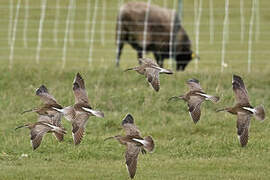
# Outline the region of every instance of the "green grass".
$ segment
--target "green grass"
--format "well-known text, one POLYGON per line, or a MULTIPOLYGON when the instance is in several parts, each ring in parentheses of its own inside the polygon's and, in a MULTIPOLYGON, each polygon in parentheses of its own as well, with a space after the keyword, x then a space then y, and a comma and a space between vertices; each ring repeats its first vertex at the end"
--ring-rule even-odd
MULTIPOLYGON (((240 148, 236 133, 236 117, 226 113, 215 113, 216 109, 234 104, 234 96, 231 85, 232 73, 242 75, 250 96, 250 101, 253 106, 263 104, 268 116, 270 104, 270 95, 267 91, 270 87, 270 64, 267 60, 267 54, 259 52, 268 50, 265 44, 270 41, 266 33, 269 29, 267 11, 261 9, 261 39, 253 45, 252 73, 247 74, 247 31, 244 43, 240 44, 239 33, 239 15, 234 13, 238 12, 239 2, 230 2, 232 10, 230 21, 230 38, 227 48, 226 59, 229 66, 224 73, 220 73, 220 47, 222 26, 218 25, 223 21, 223 11, 216 14, 215 42, 211 45, 206 34, 208 30, 208 15, 202 15, 201 56, 198 73, 194 71, 194 62, 189 63, 186 72, 178 72, 171 76, 161 75, 161 89, 157 94, 146 82, 145 78, 133 72, 124 73, 122 69, 136 65, 136 54, 126 45, 121 62, 121 68, 114 68, 115 47, 113 34, 106 34, 107 38, 113 41, 103 46, 98 41, 95 45, 92 64, 88 66, 87 58, 88 52, 73 52, 72 49, 81 49, 89 47, 81 42, 75 42, 74 46, 69 44, 67 57, 66 68, 61 70, 62 41, 56 46, 50 41, 43 41, 41 52, 41 60, 39 64, 35 63, 35 53, 36 41, 29 41, 29 48, 23 48, 22 29, 18 29, 13 68, 9 70, 8 65, 9 48, 5 39, 7 32, 1 31, 0 51, 2 58, 0 64, 0 179, 128 179, 124 158, 125 148, 115 141, 102 141, 107 137, 124 133, 121 128, 121 122, 126 113, 131 113, 143 136, 150 135, 155 139, 156 147, 154 154, 140 155, 135 179, 270 179, 270 162, 269 117, 262 123, 252 119, 250 130, 250 140, 246 148, 240 148), (63 119, 63 125, 68 131, 63 143, 58 143, 51 133, 45 136, 41 145, 36 151, 32 151, 28 129, 13 130, 16 126, 29 122, 36 122, 37 114, 19 114, 25 110, 40 105, 41 101, 35 95, 35 91, 41 84, 45 84, 61 105, 67 106, 74 103, 72 88, 72 82, 76 72, 81 72, 85 82, 91 104, 95 109, 101 110, 106 114, 104 119, 92 117, 89 121, 86 130, 86 134, 81 144, 75 147, 72 140, 70 123, 63 119), (199 79, 204 90, 210 94, 219 95, 222 100, 217 104, 203 102, 201 119, 196 126, 188 114, 186 103, 179 101, 166 102, 169 97, 181 94, 187 91, 185 81, 192 77, 199 79), (45 47, 60 48, 53 51, 42 49, 45 47), (229 53, 238 49, 241 53, 229 53), (209 54, 205 51, 215 51, 209 54), (28 157, 21 156, 26 153, 28 157)), ((192 40, 194 40, 192 21, 193 1, 185 1, 184 22, 192 40)), ((8 7, 0 12, 4 21, 0 26, 3 30, 8 27, 8 7)), ((77 23, 74 30, 75 39, 83 38, 83 34, 79 31, 84 28, 83 24, 77 23)), ((47 29, 53 25, 53 21, 46 24, 46 20, 53 20, 55 11, 51 10, 45 21, 47 29)), ((30 14, 31 19, 39 19, 40 9, 31 9, 30 14)), ((116 11, 108 11, 108 20, 115 20, 116 11)), ((224 1, 215 1, 215 7, 223 9, 224 1)), ((85 11, 77 11, 76 18, 83 19, 85 11)), ((66 8, 61 13, 60 20, 65 22, 66 8)), ((118 2, 110 1, 107 6, 116 8, 118 2)), ((267 0, 259 1, 262 8, 267 6, 267 0)), ((246 9, 247 16, 246 21, 248 27, 250 9, 246 9)), ((44 38, 53 38, 52 33, 46 32, 44 38)), ((31 1, 31 5, 39 7, 39 1, 31 1)), ((114 24, 106 24, 106 28, 114 30, 114 24)), ((1 1, 0 6, 8 6, 8 1, 1 1)), ((76 6, 84 8, 86 0, 76 6)), ((37 29, 38 25, 33 22, 30 27, 37 29)), ((36 35, 29 32, 29 36, 36 40, 36 35)), ((54 6, 54 1, 49 1, 50 6, 54 6)), ((161 5, 163 1, 152 1, 161 5)), ((246 6, 250 8, 250 2, 246 2, 246 6)), ((17 26, 22 28, 22 21, 17 26)), ((64 23, 59 28, 64 30, 64 23)), ((20 18, 24 19, 22 10, 20 18)), ((69 4, 61 2, 61 6, 69 4)), ((64 33, 58 33, 62 37, 64 33)))

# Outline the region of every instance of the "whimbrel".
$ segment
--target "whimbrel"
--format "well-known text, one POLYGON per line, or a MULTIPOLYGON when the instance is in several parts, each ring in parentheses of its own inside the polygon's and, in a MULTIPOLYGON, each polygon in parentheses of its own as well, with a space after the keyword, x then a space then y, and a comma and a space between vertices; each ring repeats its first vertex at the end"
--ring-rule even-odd
POLYGON ((160 86, 159 74, 164 74, 162 73, 168 74, 172 74, 174 73, 170 70, 169 70, 159 67, 159 65, 151 59, 149 58, 141 58, 143 59, 139 59, 141 65, 133 68, 126 69, 125 71, 131 70, 135 70, 136 71, 140 74, 144 75, 155 91, 159 91, 160 87, 160 86))
POLYGON ((91 107, 88 99, 87 92, 85 88, 84 80, 83 79, 79 73, 77 73, 74 80, 73 85, 73 91, 75 98, 75 104, 61 109, 53 107, 53 109, 54 109, 63 114, 66 119, 72 123, 72 133, 74 144, 76 145, 80 144, 81 140, 82 140, 86 125, 89 117, 91 116, 104 117, 104 113, 100 111, 94 110, 91 107))
POLYGON ((235 115, 237 115, 237 133, 239 141, 242 147, 246 146, 248 142, 249 133, 250 121, 251 116, 254 115, 256 119, 261 120, 261 121, 265 119, 265 114, 264 107, 261 105, 255 108, 251 106, 249 101, 248 92, 241 77, 236 75, 233 75, 232 85, 233 89, 235 95, 236 103, 233 107, 228 107, 223 109, 217 110, 217 112, 221 111, 225 111, 235 115))
POLYGON ((36 122, 32 124, 26 124, 15 128, 15 130, 24 127, 26 127, 30 129, 30 133, 31 143, 33 150, 37 149, 40 145, 43 137, 46 133, 51 133, 51 132, 59 136, 59 137, 62 136, 63 137, 66 132, 64 128, 55 126, 51 123, 51 119, 49 116, 45 115, 40 115, 38 119, 38 122, 36 122))
POLYGON ((109 139, 114 138, 119 141, 120 144, 125 145, 126 145, 127 148, 125 156, 126 161, 126 165, 130 176, 130 178, 134 178, 136 172, 137 166, 137 161, 139 153, 141 152, 145 154, 147 149, 148 152, 153 152, 154 148, 154 142, 151 136, 147 136, 143 138, 140 134, 140 132, 136 126, 135 126, 133 117, 129 114, 128 113, 124 119, 123 118, 122 125, 123 129, 125 130, 126 136, 122 136, 118 135, 111 137, 105 139, 105 140, 109 139))
MULTIPOLYGON (((62 109, 62 107, 56 100, 49 92, 45 85, 41 85, 36 91, 36 95, 39 96, 44 103, 43 106, 34 108, 23 112, 21 113, 23 114, 27 112, 35 112, 41 116, 46 116, 50 117, 49 123, 50 123, 55 126, 62 128, 63 128, 62 123, 61 125, 62 114, 52 108, 55 108, 62 109)), ((62 134, 53 133, 57 139, 59 141, 63 141, 64 138, 62 134)))
POLYGON ((204 100, 209 100, 215 103, 219 101, 219 97, 206 94, 201 87, 199 81, 196 79, 189 79, 187 82, 187 84, 190 90, 186 93, 186 94, 174 97, 172 97, 168 100, 170 100, 174 98, 181 99, 187 102, 188 106, 189 113, 195 124, 200 120, 201 112, 200 107, 202 102, 206 101, 204 100))

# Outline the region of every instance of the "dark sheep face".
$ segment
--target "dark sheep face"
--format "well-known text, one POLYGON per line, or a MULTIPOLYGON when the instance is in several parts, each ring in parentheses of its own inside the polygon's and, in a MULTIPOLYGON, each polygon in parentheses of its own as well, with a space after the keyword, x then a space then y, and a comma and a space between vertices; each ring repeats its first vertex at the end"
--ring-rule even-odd
POLYGON ((185 69, 185 68, 192 59, 192 52, 190 51, 188 52, 183 52, 176 55, 176 69, 179 70, 184 71, 185 69))

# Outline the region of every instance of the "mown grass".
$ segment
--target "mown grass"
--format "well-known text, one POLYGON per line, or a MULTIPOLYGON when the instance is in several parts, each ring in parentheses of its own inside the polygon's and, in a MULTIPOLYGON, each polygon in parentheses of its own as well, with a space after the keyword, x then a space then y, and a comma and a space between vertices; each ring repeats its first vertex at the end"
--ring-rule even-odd
MULTIPOLYGON (((123 134, 120 123, 125 114, 130 113, 134 116, 135 120, 143 135, 151 135, 155 139, 156 149, 154 153, 139 157, 136 179, 177 179, 181 178, 200 179, 246 179, 269 178, 269 128, 268 117, 264 123, 252 120, 250 131, 250 142, 246 148, 240 148, 236 134, 236 117, 225 113, 215 113, 216 108, 227 106, 234 104, 234 98, 231 86, 231 73, 222 74, 178 73, 171 76, 161 76, 161 90, 157 93, 152 90, 143 78, 132 72, 124 74, 121 69, 111 67, 107 69, 103 68, 80 68, 66 69, 59 73, 57 67, 44 65, 40 68, 34 65, 29 67, 17 66, 10 71, 2 67, 1 86, 1 125, 0 130, 1 164, 0 178, 5 179, 123 179, 128 177, 124 164, 124 156, 125 148, 114 141, 102 141, 110 135, 123 134), (29 132, 26 128, 14 131, 15 127, 24 123, 36 121, 36 114, 19 114, 24 110, 37 106, 42 102, 34 95, 35 89, 41 84, 45 84, 58 101, 63 105, 73 104, 74 100, 71 87, 74 75, 77 71, 81 72, 85 80, 91 105, 105 112, 105 119, 90 118, 83 141, 79 146, 74 147, 70 130, 71 126, 68 121, 63 120, 64 127, 69 130, 63 143, 58 143, 52 135, 46 135, 41 145, 36 151, 32 151, 29 141, 29 132), (216 105, 206 101, 202 107, 202 117, 198 124, 194 125, 188 114, 185 102, 176 101, 166 102, 169 97, 183 93, 187 90, 184 82, 191 77, 195 77, 201 80, 202 87, 209 93, 221 96, 221 101, 216 105), (22 154, 28 154, 28 157, 21 157, 22 154)), ((259 74, 242 75, 250 94, 250 101, 254 106, 263 103, 268 114, 269 101, 270 97, 266 91, 270 85, 269 78, 258 78, 259 74)), ((269 73, 263 73, 261 77, 269 77, 269 73)))
MULTIPOLYGON (((269 117, 261 123, 252 119, 250 130, 250 140, 246 148, 240 148, 236 134, 236 117, 226 113, 216 113, 215 109, 234 104, 234 96, 231 86, 231 78, 234 73, 242 76, 249 92, 251 104, 255 106, 263 103, 268 117, 270 104, 270 95, 267 91, 270 87, 270 64, 265 53, 269 40, 267 23, 269 18, 265 10, 261 10, 261 39, 253 44, 252 65, 252 72, 247 74, 247 44, 248 32, 245 33, 245 41, 240 44, 239 18, 238 9, 240 4, 236 1, 230 1, 231 12, 230 19, 230 33, 226 56, 227 68, 220 74, 221 23, 225 15, 218 10, 224 8, 224 1, 215 1, 215 40, 213 44, 209 43, 208 34, 208 16, 203 13, 202 20, 200 42, 200 53, 199 69, 195 73, 193 60, 188 66, 185 72, 178 72, 171 76, 161 75, 161 89, 157 94, 146 82, 145 78, 133 72, 124 73, 123 69, 137 64, 136 55, 128 46, 125 47, 121 63, 121 67, 117 69, 113 61, 115 57, 114 35, 107 33, 108 44, 102 46, 99 41, 94 43, 93 61, 90 67, 87 60, 89 46, 77 40, 73 46, 69 44, 65 69, 61 69, 62 65, 61 61, 63 40, 63 32, 59 33, 60 42, 57 46, 47 39, 53 39, 53 35, 48 31, 44 31, 41 52, 41 60, 39 64, 35 62, 38 25, 38 21, 40 14, 39 1, 31 1, 31 6, 36 7, 30 11, 30 19, 37 19, 36 23, 30 23, 28 27, 37 31, 33 33, 29 31, 28 36, 35 40, 29 41, 28 48, 23 48, 22 35, 23 21, 19 21, 15 46, 15 52, 13 68, 9 70, 8 65, 9 48, 5 39, 7 35, 6 31, 1 31, 0 96, 0 179, 128 179, 124 157, 125 147, 120 145, 115 141, 103 141, 106 137, 124 133, 121 128, 121 122, 126 113, 131 113, 143 136, 150 135, 154 138, 156 145, 155 153, 139 156, 136 179, 269 179, 270 163, 269 117), (41 145, 36 151, 32 151, 29 141, 29 129, 13 130, 16 126, 29 122, 36 122, 37 114, 19 114, 25 110, 40 105, 41 101, 35 95, 35 89, 42 84, 46 85, 59 103, 66 106, 74 103, 72 88, 72 81, 77 72, 81 73, 86 82, 86 86, 91 104, 95 109, 102 110, 105 114, 105 119, 91 117, 86 128, 86 134, 81 144, 75 147, 72 140, 70 123, 63 119, 63 125, 68 131, 63 143, 58 143, 52 135, 46 135, 41 145), (169 97, 181 94, 187 91, 184 81, 193 77, 199 79, 204 90, 210 94, 221 96, 221 100, 217 105, 206 101, 202 106, 202 116, 198 124, 194 125, 188 114, 186 103, 179 101, 166 102, 169 97), (72 51, 87 47, 85 51, 72 51), (239 53, 230 53, 234 50, 242 51, 239 53), (21 156, 26 153, 28 157, 21 156)), ((184 24, 193 41, 193 1, 184 1, 184 24)), ((45 19, 45 30, 53 26, 55 10, 50 10, 45 19)), ((74 32, 74 39, 83 38, 84 25, 76 22, 74 32)), ((65 29, 66 9, 62 8, 60 15, 59 31, 65 29)), ((4 29, 8 27, 8 8, 2 8, 3 22, 0 26, 4 29)), ((108 11, 107 21, 115 21, 116 11, 108 11)), ((84 11, 76 11, 76 19, 84 18, 84 11)), ((114 1, 108 1, 108 7, 116 8, 118 4, 114 1)), ((250 9, 246 8, 246 29, 248 26, 250 9)), ((87 1, 80 1, 76 7, 85 7, 87 1)), ((106 29, 114 30, 114 24, 106 24, 106 29)), ((8 7, 8 1, 1 1, 0 6, 8 7)), ((267 7, 268 2, 260 1, 262 7, 267 7)), ((61 0, 61 6, 66 7, 68 3, 61 0)), ((54 6, 54 1, 48 1, 49 6, 54 6)), ((163 1, 153 1, 153 3, 162 4, 163 1)), ((96 31, 96 39, 99 39, 99 31, 96 31)), ((246 2, 246 7, 250 7, 250 2, 246 2)), ((23 20, 23 10, 20 16, 23 20)), ((202 6, 208 8, 207 3, 202 6)))

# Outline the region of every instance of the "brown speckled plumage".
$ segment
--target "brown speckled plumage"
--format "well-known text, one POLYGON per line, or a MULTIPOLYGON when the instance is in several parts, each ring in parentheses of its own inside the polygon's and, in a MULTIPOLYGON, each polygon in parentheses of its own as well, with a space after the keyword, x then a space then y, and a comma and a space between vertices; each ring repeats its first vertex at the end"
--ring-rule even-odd
POLYGON ((226 111, 232 114, 237 115, 237 133, 239 141, 242 147, 246 146, 248 142, 249 132, 250 122, 250 118, 254 115, 256 119, 263 120, 265 117, 265 115, 263 106, 259 106, 255 108, 251 106, 249 101, 248 92, 241 77, 236 75, 233 75, 232 85, 233 89, 235 95, 236 103, 233 107, 229 107, 222 109, 216 111, 226 111))
POLYGON ((134 121, 133 117, 129 114, 128 113, 124 119, 123 118, 122 125, 123 129, 125 130, 126 136, 121 136, 119 135, 107 138, 105 140, 109 139, 114 138, 119 141, 120 144, 125 145, 126 145, 127 149, 125 154, 126 164, 130 177, 130 178, 134 178, 136 172, 137 166, 137 161, 139 153, 141 152, 145 155, 146 151, 151 152, 154 150, 154 142, 151 136, 149 136, 142 138, 140 134, 140 132, 134 123, 134 121))
POLYGON ((158 92, 160 88, 160 85, 159 74, 165 73, 166 74, 172 74, 174 73, 170 70, 162 68, 160 68, 158 64, 151 59, 149 58, 143 58, 139 60, 140 62, 140 66, 139 66, 132 68, 127 69, 126 71, 130 70, 134 70, 138 72, 139 74, 143 75, 148 79, 146 80, 150 83, 154 90, 158 92))
POLYGON ((189 79, 187 82, 188 88, 189 86, 189 90, 186 94, 170 98, 169 100, 173 99, 174 98, 181 99, 187 102, 188 106, 188 110, 192 119, 195 124, 200 120, 201 112, 200 108, 203 101, 204 102, 205 100, 209 100, 215 103, 219 101, 219 97, 206 94, 201 87, 199 81, 196 79, 189 79))
POLYGON ((66 119, 72 123, 72 134, 74 142, 75 146, 76 145, 80 144, 84 134, 85 128, 87 124, 87 122, 90 116, 104 117, 104 113, 99 111, 93 110, 90 105, 88 98, 87 92, 85 88, 85 84, 83 79, 79 72, 77 73, 74 79, 73 84, 73 91, 75 99, 75 104, 72 106, 65 107, 64 109, 58 109, 56 108, 54 109, 62 113, 66 119))

